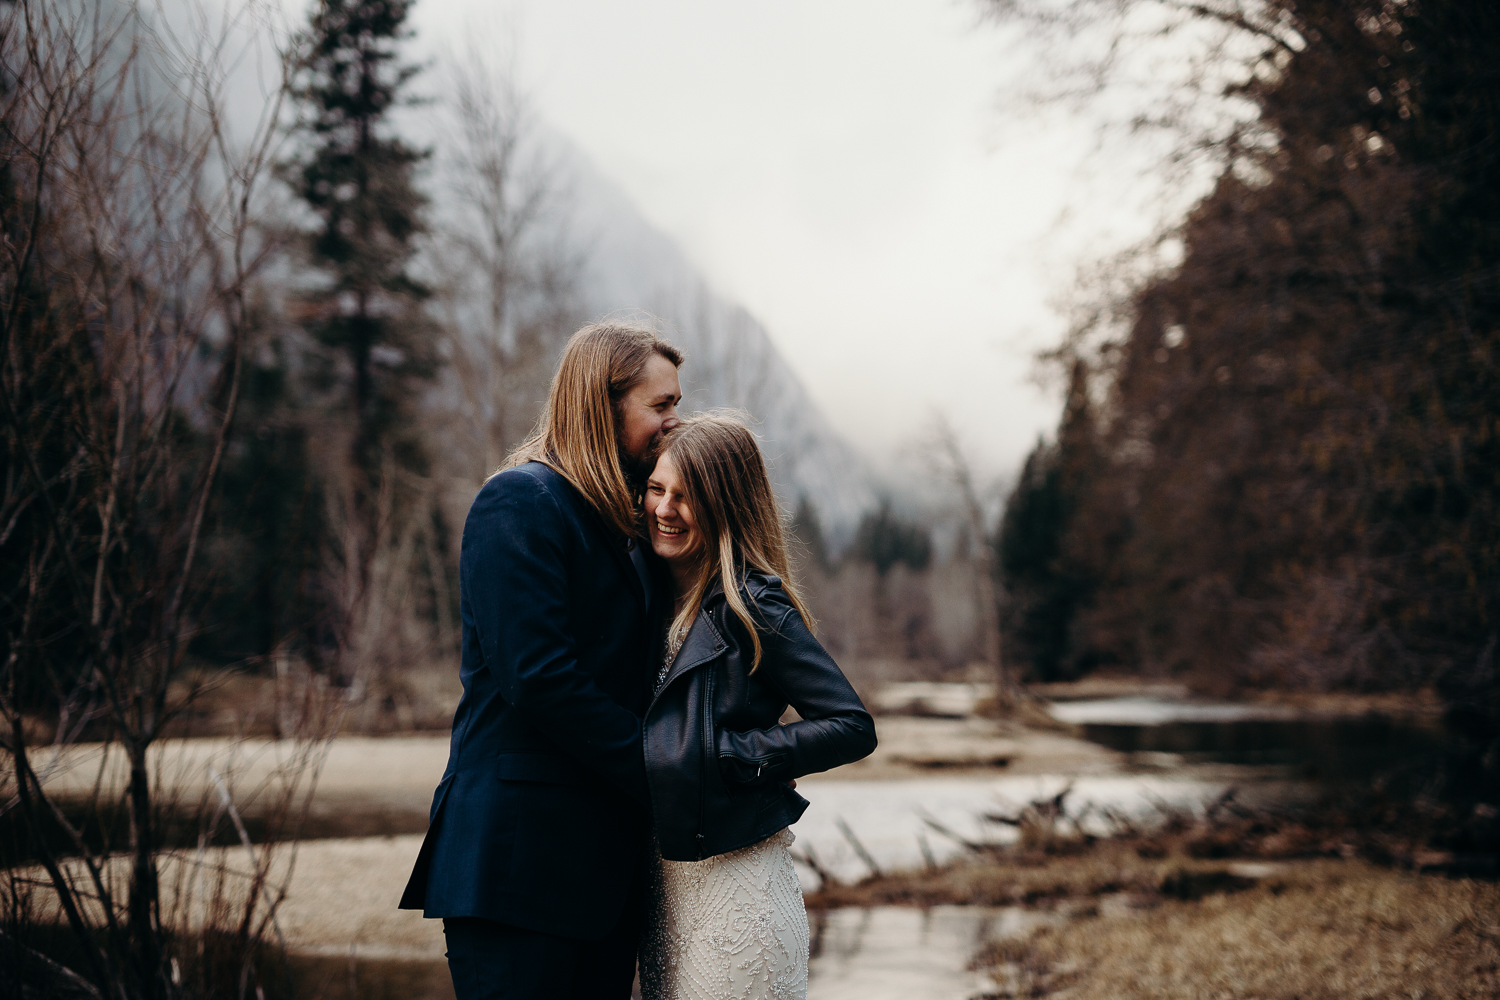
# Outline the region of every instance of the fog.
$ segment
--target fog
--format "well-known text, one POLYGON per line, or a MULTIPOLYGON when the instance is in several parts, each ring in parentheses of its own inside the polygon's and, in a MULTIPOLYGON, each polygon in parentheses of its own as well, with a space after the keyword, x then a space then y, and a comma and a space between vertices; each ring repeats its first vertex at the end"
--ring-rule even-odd
POLYGON ((1016 91, 1043 70, 1033 44, 1014 31, 980 21, 977 4, 911 2, 709 5, 673 0, 621 5, 594 0, 530 3, 454 3, 417 5, 415 45, 439 63, 472 42, 514 63, 541 116, 580 147, 633 198, 645 216, 682 244, 715 286, 758 318, 835 427, 877 463, 906 465, 936 411, 956 423, 977 467, 988 476, 1012 472, 1038 435, 1056 424, 1058 387, 1036 385, 1035 351, 1055 344, 1066 323, 1062 310, 1079 264, 1141 239, 1158 221, 1160 186, 1144 181, 1146 150, 1098 146, 1099 115, 1033 106, 1016 91))

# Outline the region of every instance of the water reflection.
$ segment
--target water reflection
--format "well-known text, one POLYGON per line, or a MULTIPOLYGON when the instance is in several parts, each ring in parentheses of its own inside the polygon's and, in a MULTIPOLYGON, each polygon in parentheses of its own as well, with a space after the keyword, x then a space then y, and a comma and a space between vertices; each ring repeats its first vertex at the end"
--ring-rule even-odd
POLYGON ((966 968, 980 945, 1001 935, 1018 934, 1039 918, 1018 908, 939 906, 924 910, 895 907, 835 910, 812 915, 816 953, 810 965, 809 1000, 963 1000, 989 990, 993 985, 987 977, 966 968))
POLYGON ((1293 710, 1280 706, 1234 703, 1202 702, 1146 696, 1134 696, 1083 700, 1055 703, 1049 706, 1050 715, 1062 721, 1081 725, 1099 723, 1145 727, 1177 722, 1237 722, 1255 719, 1287 719, 1297 715, 1293 710))
POLYGON ((1408 769, 1422 770, 1422 765, 1444 749, 1445 735, 1436 721, 1375 715, 1345 716, 1304 715, 1276 706, 1194 702, 1147 698, 1114 698, 1055 704, 1050 711, 1060 720, 1078 724, 1088 740, 1131 755, 1133 764, 1157 770, 1208 764, 1224 764, 1261 769, 1252 778, 1308 780, 1331 786, 1366 783, 1381 777, 1388 780, 1408 769))

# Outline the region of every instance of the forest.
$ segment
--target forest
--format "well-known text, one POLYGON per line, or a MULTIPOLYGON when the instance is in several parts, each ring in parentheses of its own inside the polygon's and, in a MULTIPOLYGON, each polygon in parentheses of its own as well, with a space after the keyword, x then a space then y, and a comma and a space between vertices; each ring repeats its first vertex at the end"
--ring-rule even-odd
MULTIPOLYGON (((1006 653, 1039 680, 1064 679, 1103 669, 1186 679, 1204 691, 1274 689, 1440 691, 1454 725, 1473 740, 1462 778, 1495 789, 1500 712, 1496 659, 1500 628, 1500 108, 1500 20, 1484 3, 1272 3, 1257 8, 1245 27, 1265 40, 1255 70, 1232 88, 1256 110, 1250 125, 1203 140, 1222 166, 1211 190, 1168 235, 1178 260, 1134 276, 1114 298, 1094 305, 1050 358, 1067 380, 1066 400, 1057 432, 1029 455, 997 535, 1006 653)), ((1076 4, 1082 18, 1117 17, 1121 4, 1076 4)))

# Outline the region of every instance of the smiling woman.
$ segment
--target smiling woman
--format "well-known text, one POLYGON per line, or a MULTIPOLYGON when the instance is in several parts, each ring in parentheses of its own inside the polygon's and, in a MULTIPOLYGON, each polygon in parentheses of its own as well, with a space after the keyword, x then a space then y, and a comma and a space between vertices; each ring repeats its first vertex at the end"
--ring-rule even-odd
POLYGON ((676 465, 670 454, 663 454, 647 481, 645 510, 648 534, 653 550, 668 564, 673 576, 678 602, 677 611, 681 611, 691 589, 691 572, 699 558, 702 539, 695 525, 692 505, 687 499, 676 465))
POLYGON ((859 759, 875 748, 874 724, 838 667, 812 635, 801 599, 790 578, 780 517, 758 445, 748 427, 733 418, 711 415, 691 418, 666 435, 659 459, 647 482, 646 519, 653 551, 670 567, 677 603, 644 722, 643 744, 658 854, 648 906, 649 924, 641 955, 643 997, 806 997, 809 933, 798 879, 789 851, 791 826, 808 806, 792 788, 797 777, 859 759), (802 718, 785 726, 778 722, 790 703, 802 718))

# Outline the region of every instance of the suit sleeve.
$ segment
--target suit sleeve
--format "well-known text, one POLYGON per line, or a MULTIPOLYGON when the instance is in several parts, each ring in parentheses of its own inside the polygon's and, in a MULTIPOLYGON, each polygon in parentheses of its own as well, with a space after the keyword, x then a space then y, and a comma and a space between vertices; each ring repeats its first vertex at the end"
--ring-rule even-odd
POLYGON ((835 662, 812 634, 796 608, 779 600, 763 601, 762 610, 776 610, 775 624, 759 631, 764 653, 756 674, 765 673, 764 679, 780 690, 803 719, 792 723, 751 731, 718 731, 716 738, 721 772, 732 784, 749 785, 781 782, 864 758, 876 748, 874 721, 835 662))
POLYGON ((534 477, 521 473, 493 478, 476 499, 465 526, 459 571, 486 668, 491 671, 505 699, 564 751, 641 802, 650 802, 642 752, 641 720, 606 694, 578 664, 570 622, 566 548, 572 529, 555 498, 534 477))

